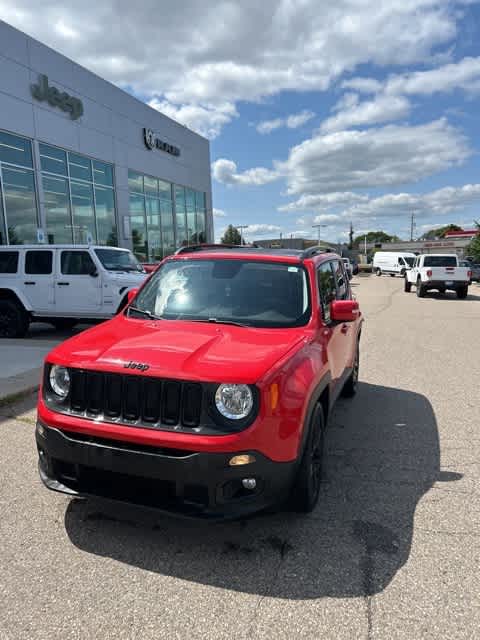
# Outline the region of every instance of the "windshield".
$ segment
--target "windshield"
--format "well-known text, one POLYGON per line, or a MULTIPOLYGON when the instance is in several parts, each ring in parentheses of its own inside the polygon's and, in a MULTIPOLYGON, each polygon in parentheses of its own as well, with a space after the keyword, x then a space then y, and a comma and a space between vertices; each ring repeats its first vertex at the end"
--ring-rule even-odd
POLYGON ((457 258, 454 256, 449 256, 429 256, 424 258, 424 267, 457 267, 457 258))
POLYGON ((220 259, 204 260, 173 260, 162 265, 136 297, 134 309, 147 319, 149 314, 161 319, 179 319, 240 324, 255 327, 290 327, 306 325, 311 315, 310 295, 306 272, 303 267, 282 263, 220 259))
POLYGON ((132 253, 127 250, 117 250, 104 248, 106 249, 95 249, 95 253, 100 260, 104 268, 111 271, 128 271, 143 272, 143 268, 132 253))
POLYGON ((408 266, 413 267, 415 261, 415 257, 403 257, 404 261, 406 262, 408 266))

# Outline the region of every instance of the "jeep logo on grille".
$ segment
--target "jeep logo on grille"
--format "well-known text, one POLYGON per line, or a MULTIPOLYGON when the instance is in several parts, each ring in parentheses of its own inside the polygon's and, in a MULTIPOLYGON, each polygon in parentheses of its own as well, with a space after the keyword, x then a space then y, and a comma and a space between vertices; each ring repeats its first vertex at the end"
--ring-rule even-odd
POLYGON ((149 365, 147 364, 130 361, 131 362, 125 363, 124 364, 124 368, 131 369, 139 370, 144 372, 145 371, 149 369, 149 365))

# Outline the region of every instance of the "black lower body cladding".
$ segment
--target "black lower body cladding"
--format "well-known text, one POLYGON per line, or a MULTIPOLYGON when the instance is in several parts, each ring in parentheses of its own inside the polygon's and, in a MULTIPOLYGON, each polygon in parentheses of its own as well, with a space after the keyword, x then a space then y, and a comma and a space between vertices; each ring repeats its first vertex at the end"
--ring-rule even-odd
POLYGON ((247 452, 255 456, 255 462, 242 466, 230 466, 229 461, 235 453, 209 453, 157 448, 125 442, 92 437, 48 427, 38 422, 36 433, 40 477, 47 488, 75 496, 94 496, 142 505, 177 515, 210 519, 232 519, 245 516, 288 500, 296 468, 296 462, 281 463, 275 462, 256 452, 247 452), (255 479, 255 487, 246 488, 243 483, 244 479, 255 479))

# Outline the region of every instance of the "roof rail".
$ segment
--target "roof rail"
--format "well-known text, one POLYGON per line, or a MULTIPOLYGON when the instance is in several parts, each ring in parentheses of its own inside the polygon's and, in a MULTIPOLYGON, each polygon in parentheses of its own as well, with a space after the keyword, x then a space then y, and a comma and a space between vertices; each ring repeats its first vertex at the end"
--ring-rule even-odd
POLYGON ((308 248, 304 250, 300 257, 301 261, 323 253, 333 253, 335 252, 331 249, 327 249, 324 247, 317 245, 318 246, 313 246, 308 248))
POLYGON ((206 243, 204 244, 188 245, 180 248, 176 250, 174 255, 186 254, 187 253, 196 252, 205 250, 206 251, 213 249, 245 249, 258 248, 258 245, 254 244, 244 245, 222 244, 210 244, 206 243))

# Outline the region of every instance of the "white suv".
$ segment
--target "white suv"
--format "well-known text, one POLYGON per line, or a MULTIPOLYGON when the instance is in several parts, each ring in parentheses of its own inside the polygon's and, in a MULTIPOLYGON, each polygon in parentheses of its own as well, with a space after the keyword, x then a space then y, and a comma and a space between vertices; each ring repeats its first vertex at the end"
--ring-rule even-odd
POLYGON ((80 320, 108 319, 115 315, 126 303, 128 291, 141 285, 147 275, 132 253, 126 249, 102 246, 46 245, 16 245, 0 247, 0 337, 7 338, 24 337, 31 321, 46 321, 59 328, 71 328, 80 320))

